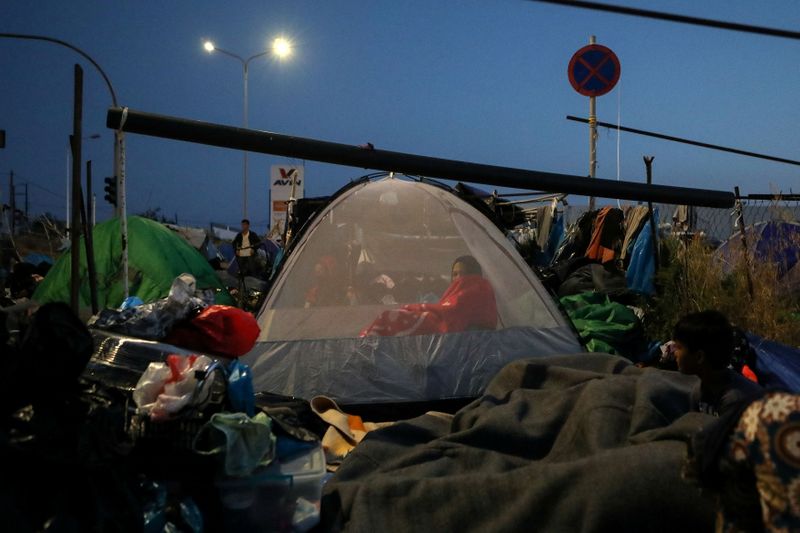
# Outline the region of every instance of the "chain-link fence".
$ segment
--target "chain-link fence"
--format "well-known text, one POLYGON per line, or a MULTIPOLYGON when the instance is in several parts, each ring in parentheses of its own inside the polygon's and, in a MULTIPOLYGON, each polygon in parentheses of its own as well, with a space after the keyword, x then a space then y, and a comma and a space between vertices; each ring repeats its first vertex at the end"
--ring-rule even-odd
MULTIPOLYGON (((735 324, 758 335, 793 346, 800 345, 800 230, 800 201, 779 199, 743 199, 740 208, 719 209, 657 204, 652 207, 658 212, 660 243, 660 258, 656 275, 656 292, 647 304, 651 306, 648 317, 654 339, 669 336, 671 325, 685 313, 713 308, 723 311, 735 324)), ((566 226, 576 221, 587 208, 560 205, 566 226)), ((614 204, 620 206, 625 212, 626 204, 614 204)))
MULTIPOLYGON (((712 245, 721 243, 737 233, 735 208, 728 209, 686 206, 680 206, 669 204, 654 204, 653 208, 658 214, 659 227, 662 233, 688 232, 705 236, 712 245)), ((744 199, 742 203, 742 216, 745 227, 764 222, 775 221, 795 222, 800 221, 800 200, 756 200, 744 199)), ((573 223, 587 210, 586 206, 565 205, 558 208, 563 214, 566 226, 573 223)), ((623 207, 640 204, 620 203, 610 205, 623 207)))

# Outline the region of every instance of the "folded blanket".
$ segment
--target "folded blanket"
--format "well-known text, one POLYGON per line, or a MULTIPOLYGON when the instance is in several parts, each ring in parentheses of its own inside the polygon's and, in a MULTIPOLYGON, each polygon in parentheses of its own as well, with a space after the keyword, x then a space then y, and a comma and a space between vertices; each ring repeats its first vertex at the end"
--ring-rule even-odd
POLYGON ((493 379, 484 396, 459 411, 452 420, 427 415, 371 432, 347 457, 336 474, 326 485, 323 503, 323 528, 363 531, 700 531, 713 529, 715 507, 710 498, 680 478, 689 437, 714 419, 701 413, 688 413, 690 390, 696 378, 656 369, 639 369, 620 357, 603 354, 585 354, 524 360, 509 364, 493 379))

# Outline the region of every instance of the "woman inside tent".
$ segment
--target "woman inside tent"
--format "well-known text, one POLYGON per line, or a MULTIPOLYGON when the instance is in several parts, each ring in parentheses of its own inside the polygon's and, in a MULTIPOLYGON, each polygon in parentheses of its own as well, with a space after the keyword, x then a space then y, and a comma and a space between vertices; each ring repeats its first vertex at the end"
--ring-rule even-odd
POLYGON ((380 336, 418 335, 457 332, 471 330, 494 329, 497 324, 497 308, 494 292, 490 284, 482 275, 482 269, 474 257, 465 254, 454 261, 451 271, 451 283, 437 304, 407 304, 397 309, 385 311, 371 324, 359 333, 361 337, 373 335, 380 336))
POLYGON ((313 283, 306 293, 304 307, 308 308, 310 307, 340 305, 344 304, 344 288, 341 283, 339 269, 337 260, 332 255, 325 255, 319 259, 315 265, 313 275, 313 283))

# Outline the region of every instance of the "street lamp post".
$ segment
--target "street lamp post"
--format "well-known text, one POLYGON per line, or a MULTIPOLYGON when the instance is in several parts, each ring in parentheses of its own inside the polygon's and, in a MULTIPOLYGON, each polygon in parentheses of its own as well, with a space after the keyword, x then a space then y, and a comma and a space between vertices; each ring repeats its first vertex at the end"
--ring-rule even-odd
MULTIPOLYGON (((269 54, 269 50, 261 52, 251 56, 246 59, 236 54, 220 48, 215 45, 212 41, 206 41, 203 46, 208 53, 219 52, 235 59, 241 63, 243 71, 243 128, 248 129, 248 70, 249 64, 252 60, 269 54)), ((291 54, 291 45, 289 41, 284 38, 279 37, 272 42, 271 52, 281 60, 291 54)), ((247 218, 247 200, 248 178, 248 153, 245 149, 243 153, 243 197, 242 208, 243 218, 247 218)))
MULTIPOLYGON (((120 231, 122 254, 121 260, 122 264, 122 277, 124 298, 129 297, 128 262, 128 246, 126 204, 125 146, 123 133, 121 127, 114 131, 114 157, 113 164, 114 174, 117 185, 118 199, 116 213, 120 220, 120 231)), ((102 77, 110 93, 113 107, 119 107, 116 94, 109 78, 97 62, 83 50, 63 40, 47 36, 11 33, 0 33, 0 38, 5 38, 44 41, 59 45, 71 49, 86 59, 95 67, 102 77)), ((126 107, 124 113, 128 113, 126 107)))

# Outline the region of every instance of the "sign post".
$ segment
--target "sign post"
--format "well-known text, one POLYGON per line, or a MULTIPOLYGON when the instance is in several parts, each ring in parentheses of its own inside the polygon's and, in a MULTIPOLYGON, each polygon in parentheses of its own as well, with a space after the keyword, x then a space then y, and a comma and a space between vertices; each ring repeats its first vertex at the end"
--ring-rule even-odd
MULTIPOLYGON (((603 95, 611 91, 619 80, 621 69, 617 56, 607 47, 596 44, 596 36, 591 36, 589 45, 582 48, 573 55, 568 65, 568 77, 571 85, 578 93, 589 97, 589 176, 594 179, 596 172, 596 142, 597 134, 596 97, 603 95)), ((592 195, 589 200, 589 209, 594 210, 595 199, 592 195)))
POLYGON ((271 230, 276 227, 282 228, 280 235, 285 237, 288 214, 295 200, 304 197, 304 165, 272 165, 270 175, 270 222, 271 230))

